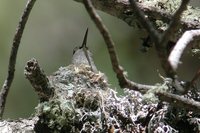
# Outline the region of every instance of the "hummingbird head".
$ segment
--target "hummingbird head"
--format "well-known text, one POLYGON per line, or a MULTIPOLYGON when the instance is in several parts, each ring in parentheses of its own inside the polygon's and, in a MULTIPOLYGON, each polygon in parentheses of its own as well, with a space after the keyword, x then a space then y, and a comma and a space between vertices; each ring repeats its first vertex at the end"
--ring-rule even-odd
POLYGON ((93 61, 91 52, 89 50, 87 46, 86 47, 87 42, 88 28, 87 28, 84 38, 82 45, 78 47, 75 47, 73 51, 72 64, 79 65, 84 64, 90 66, 93 71, 97 70, 96 69, 96 67, 93 61))
POLYGON ((83 49, 84 47, 87 51, 88 49, 87 45, 86 47, 87 42, 88 28, 87 28, 84 38, 83 42, 81 46, 78 46, 73 49, 73 56, 78 49, 83 49))

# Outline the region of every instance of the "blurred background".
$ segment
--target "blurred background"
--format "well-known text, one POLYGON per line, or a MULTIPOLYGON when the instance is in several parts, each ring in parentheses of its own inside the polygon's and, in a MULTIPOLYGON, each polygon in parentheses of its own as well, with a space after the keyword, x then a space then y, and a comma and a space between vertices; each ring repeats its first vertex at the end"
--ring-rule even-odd
MULTIPOLYGON (((93 54, 94 60, 99 70, 106 74, 113 89, 116 89, 121 95, 122 91, 119 87, 117 80, 111 66, 111 64, 107 50, 103 39, 88 15, 82 4, 73 1, 61 0, 57 1, 53 0, 44 0, 40 1, 37 1, 31 13, 22 38, 18 53, 16 66, 15 77, 11 88, 8 97, 5 111, 4 118, 10 118, 15 119, 20 117, 24 118, 29 116, 34 113, 34 109, 38 102, 38 99, 29 82, 25 77, 23 73, 26 62, 32 58, 36 58, 47 75, 49 75, 57 70, 61 66, 66 66, 71 63, 72 52, 74 47, 81 45, 86 28, 89 27, 88 45, 93 54)), ((102 17, 103 21, 109 29, 114 41, 115 41, 117 51, 121 64, 127 72, 129 79, 139 83, 150 84, 154 84, 157 82, 162 82, 158 75, 159 73, 163 74, 158 58, 153 48, 146 53, 141 53, 141 45, 142 41, 140 39, 141 34, 139 30, 130 27, 122 21, 109 15, 99 11, 100 16, 102 17)), ((26 4, 27 0, 13 1, 15 0, 1 0, 0 3, 0 87, 2 86, 7 74, 7 67, 13 37, 20 17, 26 4)), ((180 67, 179 72, 181 80, 190 80, 196 71, 200 64, 198 57, 193 57, 186 52, 186 53, 182 59, 183 63, 180 67)), ((199 3, 197 0, 192 2, 197 7, 199 3)))

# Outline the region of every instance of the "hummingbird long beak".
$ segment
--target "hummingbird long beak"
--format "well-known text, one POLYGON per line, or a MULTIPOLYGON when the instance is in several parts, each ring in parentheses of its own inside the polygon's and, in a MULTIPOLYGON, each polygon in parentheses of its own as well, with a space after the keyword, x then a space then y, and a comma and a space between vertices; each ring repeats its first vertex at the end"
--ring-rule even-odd
POLYGON ((87 48, 86 43, 87 45, 87 39, 88 31, 88 27, 87 30, 86 30, 83 42, 80 48, 80 49, 84 47, 87 48))

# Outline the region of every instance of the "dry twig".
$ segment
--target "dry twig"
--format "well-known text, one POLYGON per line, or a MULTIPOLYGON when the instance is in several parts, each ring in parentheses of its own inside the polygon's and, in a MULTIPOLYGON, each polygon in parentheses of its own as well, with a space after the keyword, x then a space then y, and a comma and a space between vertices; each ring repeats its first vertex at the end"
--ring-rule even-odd
POLYGON ((157 52, 161 62, 163 68, 167 76, 168 76, 174 79, 175 73, 171 67, 168 63, 167 58, 168 57, 167 48, 166 48, 169 41, 171 34, 178 28, 177 24, 178 26, 180 19, 180 17, 182 13, 186 8, 189 1, 190 0, 183 0, 179 8, 175 13, 173 17, 167 30, 160 36, 158 32, 153 26, 150 21, 139 8, 134 0, 129 0, 133 9, 135 12, 135 14, 140 22, 141 22, 142 26, 147 30, 149 34, 152 39, 152 41, 154 41, 157 52))
POLYGON ((127 79, 124 73, 123 68, 119 65, 119 61, 116 53, 114 41, 112 40, 107 28, 106 27, 102 22, 101 18, 100 17, 96 12, 90 0, 84 0, 83 2, 87 11, 91 18, 94 22, 99 30, 104 39, 105 43, 106 43, 107 47, 110 57, 113 69, 116 74, 119 81, 120 86, 123 88, 127 88, 138 91, 143 93, 152 88, 154 87, 149 85, 138 84, 127 79))
POLYGON ((145 17, 145 15, 139 8, 134 0, 130 0, 129 3, 130 1, 131 6, 134 11, 134 13, 137 18, 141 24, 147 31, 149 34, 151 38, 155 43, 156 45, 159 44, 160 36, 160 34, 158 32, 151 23, 147 17, 145 17))
POLYGON ((178 95, 165 92, 160 92, 162 91, 158 92, 157 91, 156 96, 157 94, 160 100, 165 101, 175 106, 175 107, 179 107, 190 110, 194 111, 198 113, 199 113, 200 109, 200 102, 196 102, 196 101, 185 98, 178 95))
POLYGON ((161 47, 164 46, 162 47, 166 47, 166 46, 169 41, 171 37, 177 30, 179 28, 181 16, 183 12, 187 9, 187 6, 190 0, 182 0, 181 4, 173 16, 170 22, 169 26, 166 31, 162 34, 162 37, 159 43, 160 43, 161 47))
POLYGON ((17 30, 14 37, 11 51, 9 61, 8 70, 8 74, 6 80, 5 80, 0 93, 0 116, 2 119, 2 117, 4 110, 7 96, 11 85, 14 78, 15 67, 17 55, 18 50, 22 35, 27 21, 32 8, 33 7, 36 0, 29 0, 27 3, 26 8, 24 10, 18 25, 17 28, 17 30))

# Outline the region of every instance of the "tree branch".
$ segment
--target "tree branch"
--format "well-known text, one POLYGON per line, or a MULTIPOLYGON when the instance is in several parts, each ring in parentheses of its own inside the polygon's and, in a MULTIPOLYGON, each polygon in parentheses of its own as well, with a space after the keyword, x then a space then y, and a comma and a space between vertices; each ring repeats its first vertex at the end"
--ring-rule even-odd
POLYGON ((175 72, 173 70, 169 64, 167 60, 168 54, 167 49, 167 45, 172 35, 172 32, 176 33, 175 32, 178 27, 177 25, 179 25, 179 20, 182 13, 185 9, 189 1, 190 0, 186 0, 182 1, 181 5, 180 6, 173 16, 168 28, 167 29, 162 35, 159 35, 158 31, 154 28, 150 21, 146 16, 145 18, 145 14, 140 10, 135 1, 131 0, 129 0, 131 4, 133 11, 135 11, 135 14, 139 21, 142 25, 148 32, 150 36, 155 43, 155 46, 163 68, 167 76, 172 78, 174 79, 175 72))
POLYGON ((159 44, 156 44, 156 48, 159 56, 161 59, 161 63, 164 69, 166 74, 173 79, 175 79, 176 71, 174 71, 174 70, 169 63, 167 59, 169 55, 168 56, 167 46, 170 40, 170 38, 172 38, 178 31, 178 30, 180 23, 180 19, 183 12, 184 11, 185 11, 190 0, 182 0, 181 4, 177 10, 174 14, 167 29, 166 30, 162 35, 161 40, 159 40, 159 44))
POLYGON ((177 10, 174 14, 167 29, 162 35, 162 39, 160 41, 160 45, 164 47, 166 47, 167 43, 169 42, 170 38, 173 38, 170 36, 174 36, 174 35, 179 27, 180 23, 181 16, 183 13, 187 8, 187 6, 190 0, 182 0, 181 4, 177 10))
POLYGON ((11 85, 14 77, 15 67, 17 55, 18 50, 22 36, 24 29, 30 13, 32 8, 33 7, 36 0, 29 0, 27 3, 26 8, 24 10, 18 25, 17 28, 17 30, 14 37, 11 51, 9 61, 8 70, 8 74, 6 80, 5 80, 0 93, 0 118, 2 118, 5 106, 7 96, 11 85))
POLYGON ((41 69, 36 59, 32 59, 28 61, 26 66, 25 67, 24 73, 26 77, 30 82, 34 88, 38 95, 41 101, 45 101, 50 99, 49 98, 53 95, 53 89, 49 82, 49 81, 43 70, 41 69))
POLYGON ((184 51, 188 45, 194 43, 192 42, 200 40, 199 37, 200 39, 200 30, 198 29, 196 30, 194 30, 186 31, 182 36, 177 42, 173 49, 168 58, 168 60, 170 64, 174 70, 177 70, 178 66, 180 62, 180 59, 184 51))
POLYGON ((132 1, 134 0, 129 0, 129 1, 131 4, 131 6, 133 10, 136 17, 140 23, 141 26, 146 29, 149 34, 151 38, 155 43, 156 45, 159 44, 160 38, 161 37, 159 33, 154 27, 150 21, 146 16, 145 18, 145 14, 141 11, 136 3, 137 2, 132 1))
POLYGON ((182 97, 178 95, 173 94, 165 92, 158 91, 157 93, 156 91, 156 94, 161 101, 165 101, 178 108, 182 108, 186 109, 199 113, 200 109, 200 102, 197 102, 193 100, 191 100, 187 98, 182 97))
MULTIPOLYGON (((130 4, 127 0, 108 0, 110 1, 102 0, 92 0, 92 2, 95 8, 109 14, 118 18, 122 20, 132 27, 134 27, 140 24, 135 17, 135 14, 130 4)), ((139 2, 137 2, 137 4, 140 9, 153 24, 154 25, 159 27, 157 23, 156 24, 156 20, 160 20, 164 23, 168 23, 171 21, 174 11, 175 10, 171 10, 171 7, 174 7, 175 2, 176 4, 180 1, 174 1, 170 3, 171 0, 167 1, 158 1, 154 0, 150 1, 142 0, 139 2), (168 5, 170 6, 165 6, 168 5)), ((180 24, 181 31, 173 36, 173 38, 170 38, 170 41, 176 42, 184 31, 193 29, 200 28, 200 20, 199 13, 200 9, 196 8, 191 8, 191 6, 189 6, 187 11, 185 11, 183 16, 181 17, 180 24)), ((73 0, 79 2, 83 2, 83 0, 73 0)))

